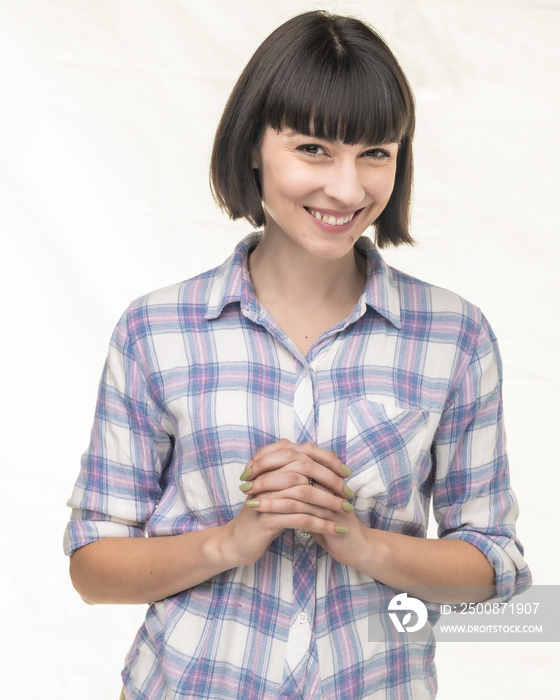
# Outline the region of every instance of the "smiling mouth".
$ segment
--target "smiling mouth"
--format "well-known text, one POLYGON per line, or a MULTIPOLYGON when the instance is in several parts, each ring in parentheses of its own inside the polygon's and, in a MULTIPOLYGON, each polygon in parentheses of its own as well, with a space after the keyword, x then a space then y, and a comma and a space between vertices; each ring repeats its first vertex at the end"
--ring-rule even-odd
POLYGON ((361 209, 354 212, 345 216, 340 217, 336 217, 332 215, 327 214, 323 214, 320 212, 307 207, 304 207, 308 212, 318 220, 330 225, 335 226, 341 226, 349 223, 361 209))

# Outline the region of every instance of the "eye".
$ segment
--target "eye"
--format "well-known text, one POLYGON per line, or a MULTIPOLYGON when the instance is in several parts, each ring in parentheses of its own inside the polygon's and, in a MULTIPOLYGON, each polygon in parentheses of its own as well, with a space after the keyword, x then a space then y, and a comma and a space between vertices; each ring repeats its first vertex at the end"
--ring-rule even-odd
POLYGON ((304 144, 297 147, 297 151, 313 157, 326 154, 323 147, 317 144, 304 144))
POLYGON ((382 148, 373 148, 375 149, 370 149, 364 153, 365 157, 372 158, 375 160, 382 161, 387 159, 391 157, 391 153, 387 150, 382 148))

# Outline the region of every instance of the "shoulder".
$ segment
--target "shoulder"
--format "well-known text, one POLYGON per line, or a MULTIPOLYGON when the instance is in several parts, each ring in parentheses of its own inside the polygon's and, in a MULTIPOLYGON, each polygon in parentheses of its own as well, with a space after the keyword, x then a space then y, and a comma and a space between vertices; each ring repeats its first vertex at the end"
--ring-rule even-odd
POLYGON ((241 300, 246 283, 246 262, 249 250, 255 243, 257 236, 251 235, 239 242, 231 256, 220 265, 184 281, 155 290, 136 299, 129 305, 121 319, 130 335, 136 337, 149 333, 160 332, 175 328, 183 331, 202 323, 209 318, 216 315, 226 304, 241 300))
POLYGON ((467 337, 474 340, 479 336, 483 328, 488 326, 487 322, 481 309, 476 305, 455 292, 419 279, 394 268, 389 268, 393 283, 398 293, 401 313, 401 319, 404 327, 425 324, 435 331, 443 334, 452 333, 467 337))
POLYGON ((435 314, 445 314, 449 315, 458 314, 476 322, 481 320, 482 312, 477 306, 453 291, 417 278, 393 267, 388 267, 393 281, 398 290, 402 310, 413 312, 423 312, 435 314))
POLYGON ((390 274, 400 302, 401 340, 418 362, 423 361, 425 368, 429 366, 431 375, 439 377, 449 376, 451 383, 450 397, 454 396, 465 381, 472 389, 473 396, 490 394, 501 382, 501 358, 495 334, 481 309, 455 292, 424 281, 390 267, 390 274))
POLYGON ((147 293, 133 300, 126 309, 121 318, 121 324, 125 325, 129 334, 135 337, 141 336, 148 332, 153 332, 177 323, 180 319, 187 316, 192 320, 199 317, 203 317, 212 291, 213 282, 216 278, 218 267, 186 280, 147 293))
POLYGON ((435 333, 448 331, 449 333, 466 332, 472 335, 476 335, 483 321, 482 312, 477 306, 454 292, 415 277, 387 264, 377 248, 368 240, 359 239, 368 259, 368 278, 366 294, 366 302, 406 335, 417 333, 425 338, 428 331, 435 333))
POLYGON ((443 357, 446 353, 453 356, 456 376, 460 378, 472 370, 484 380, 484 385, 493 388, 500 380, 502 364, 497 339, 491 326, 481 309, 455 292, 421 280, 393 268, 391 273, 399 291, 401 303, 401 316, 402 328, 406 336, 415 340, 425 337, 430 346, 436 349, 438 357, 443 357))
POLYGON ((135 299, 129 304, 119 319, 112 336, 111 345, 120 348, 125 354, 134 353, 134 347, 143 354, 150 352, 150 347, 155 350, 170 341, 173 337, 177 338, 186 332, 196 332, 204 329, 208 310, 211 306, 217 289, 222 287, 221 283, 225 264, 180 282, 154 290, 135 299))
POLYGON ((193 277, 162 288, 157 289, 143 295, 132 301, 127 310, 131 314, 143 309, 153 313, 160 311, 167 311, 172 308, 179 308, 185 305, 198 306, 207 304, 211 295, 214 283, 219 277, 224 266, 222 265, 193 277))
POLYGON ((479 307, 455 292, 420 279, 387 265, 381 259, 381 276, 385 275, 395 301, 393 307, 398 308, 399 326, 399 336, 410 352, 430 355, 440 359, 447 358, 449 367, 453 367, 453 373, 462 374, 471 363, 480 364, 488 364, 498 369, 501 365, 499 350, 495 335, 488 321, 479 307))

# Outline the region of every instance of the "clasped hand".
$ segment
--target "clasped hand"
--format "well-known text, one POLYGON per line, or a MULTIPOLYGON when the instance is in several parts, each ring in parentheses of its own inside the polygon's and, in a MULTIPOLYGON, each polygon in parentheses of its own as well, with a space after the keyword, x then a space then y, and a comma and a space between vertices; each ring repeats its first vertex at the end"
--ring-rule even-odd
POLYGON ((347 501, 355 495, 343 480, 352 474, 334 452, 323 449, 311 443, 298 445, 284 439, 258 450, 253 456, 240 478, 244 483, 239 487, 247 496, 247 500, 237 517, 228 524, 232 544, 238 554, 239 563, 247 564, 257 561, 264 553, 271 542, 285 529, 299 529, 308 531, 320 545, 341 563, 351 563, 352 551, 359 547, 360 529, 364 527, 353 514, 354 507, 347 501))

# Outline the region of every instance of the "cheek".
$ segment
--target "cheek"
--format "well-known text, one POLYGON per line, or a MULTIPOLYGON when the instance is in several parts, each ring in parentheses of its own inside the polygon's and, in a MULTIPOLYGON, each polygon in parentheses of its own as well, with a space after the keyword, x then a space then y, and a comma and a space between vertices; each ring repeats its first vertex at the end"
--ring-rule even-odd
POLYGON ((271 207, 275 205, 290 206, 297 206, 299 201, 312 190, 312 186, 309 181, 309 177, 302 175, 293 169, 287 171, 278 169, 265 171, 262 183, 263 193, 263 202, 271 207))
POLYGON ((395 178, 395 170, 381 174, 379 178, 375 178, 370 191, 376 201, 380 203, 385 203, 389 200, 394 188, 395 178))

